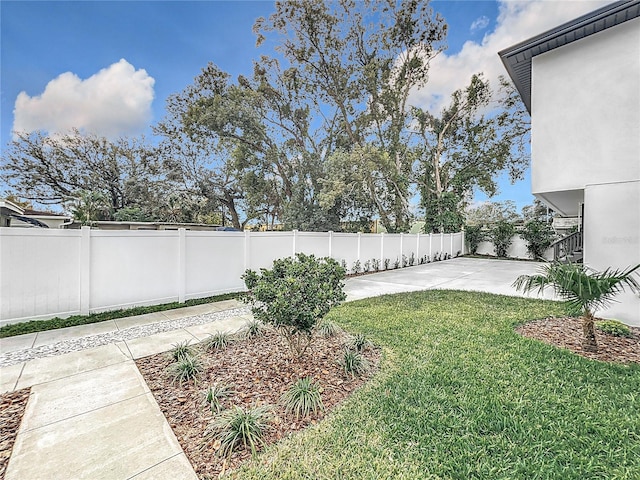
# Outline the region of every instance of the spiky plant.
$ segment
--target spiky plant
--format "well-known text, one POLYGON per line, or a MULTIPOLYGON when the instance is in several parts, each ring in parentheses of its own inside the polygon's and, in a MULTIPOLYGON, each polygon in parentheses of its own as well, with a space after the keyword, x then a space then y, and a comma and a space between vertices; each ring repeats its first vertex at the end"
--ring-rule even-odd
POLYGON ((168 366, 168 371, 172 378, 172 383, 179 382, 180 386, 186 381, 193 380, 195 385, 198 376, 202 373, 203 369, 202 364, 197 356, 188 356, 183 357, 172 364, 168 366))
POLYGON ((246 325, 245 336, 249 338, 257 337, 262 335, 265 333, 266 329, 265 325, 260 321, 256 319, 251 319, 246 325))
POLYGON ((177 362, 187 357, 193 357, 197 354, 190 344, 190 340, 186 340, 172 345, 173 347, 170 351, 170 355, 173 360, 177 362))
POLYGON ((614 297, 623 291, 628 287, 633 293, 640 293, 640 284, 635 278, 640 265, 622 270, 616 270, 608 268, 602 272, 595 271, 582 264, 566 263, 551 263, 541 267, 538 275, 523 275, 517 278, 513 285, 517 289, 524 292, 537 291, 541 293, 548 287, 552 288, 556 295, 563 299, 573 314, 582 316, 583 327, 583 347, 585 351, 597 351, 598 347, 595 335, 594 320, 595 311, 606 307, 614 301, 614 297))
POLYGON ((352 338, 349 347, 357 352, 361 352, 366 349, 372 346, 371 342, 367 339, 365 335, 361 333, 358 333, 352 338))
POLYGON ((359 353, 350 349, 344 350, 342 358, 338 362, 342 368, 345 374, 349 374, 353 377, 361 374, 365 372, 368 368, 368 363, 366 359, 359 353))
POLYGON ((218 332, 211 335, 204 341, 204 346, 207 351, 221 350, 226 348, 232 340, 232 335, 228 332, 218 332))
POLYGON ((341 330, 339 326, 333 322, 329 320, 323 319, 318 325, 317 330, 320 335, 324 337, 331 337, 337 335, 341 330))
POLYGON ((273 418, 273 408, 267 405, 243 408, 236 406, 222 412, 211 420, 205 436, 205 445, 219 442, 219 455, 225 457, 230 456, 234 450, 240 447, 249 448, 253 455, 264 444, 263 436, 273 418))
POLYGON ((285 407, 287 412, 294 412, 297 419, 319 411, 323 410, 323 406, 320 393, 320 388, 314 383, 310 377, 306 377, 298 380, 282 395, 281 402, 285 407))
POLYGON ((211 411, 213 413, 219 413, 222 408, 222 400, 228 397, 234 393, 231 387, 227 385, 215 383, 207 388, 202 394, 203 400, 203 404, 207 406, 211 411))

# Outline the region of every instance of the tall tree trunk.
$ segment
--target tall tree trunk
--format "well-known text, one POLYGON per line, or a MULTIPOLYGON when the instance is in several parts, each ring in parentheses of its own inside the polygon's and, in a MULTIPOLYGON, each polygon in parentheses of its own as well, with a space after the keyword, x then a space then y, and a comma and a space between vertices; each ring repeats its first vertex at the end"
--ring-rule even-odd
POLYGON ((583 350, 589 352, 596 352, 598 349, 598 347, 595 335, 595 331, 594 318, 591 312, 587 310, 582 318, 583 320, 583 350))

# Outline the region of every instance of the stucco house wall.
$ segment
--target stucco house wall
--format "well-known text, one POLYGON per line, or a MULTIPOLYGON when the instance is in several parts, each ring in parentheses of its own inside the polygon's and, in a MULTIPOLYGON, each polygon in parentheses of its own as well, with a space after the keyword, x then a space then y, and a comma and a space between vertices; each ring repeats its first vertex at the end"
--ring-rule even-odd
MULTIPOLYGON (((532 193, 563 216, 583 215, 584 264, 597 270, 609 268, 623 269, 640 263, 640 0, 616 2, 501 51, 500 55, 531 115, 532 193)), ((600 316, 619 319, 629 324, 640 326, 640 296, 628 292, 618 297, 618 302, 605 311, 595 312, 600 316)))
MULTIPOLYGON (((625 182, 587 185, 585 192, 585 207, 584 253, 584 264, 601 271, 608 267, 623 268, 640 264, 640 180, 625 182)), ((627 292, 618 296, 615 303, 605 310, 598 312, 599 316, 618 319, 640 327, 640 296, 627 292)))
POLYGON ((532 58, 532 130, 531 134, 532 164, 532 193, 581 190, 587 185, 640 179, 640 17, 532 58))

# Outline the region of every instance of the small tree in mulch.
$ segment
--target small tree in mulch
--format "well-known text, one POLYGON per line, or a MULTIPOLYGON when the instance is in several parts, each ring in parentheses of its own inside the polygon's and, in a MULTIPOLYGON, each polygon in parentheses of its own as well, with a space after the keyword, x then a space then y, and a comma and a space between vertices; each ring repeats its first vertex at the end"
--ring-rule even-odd
POLYGON ((594 323, 595 319, 594 314, 597 309, 604 308, 612 302, 614 297, 628 287, 633 293, 640 293, 640 284, 635 278, 640 265, 624 270, 614 270, 609 268, 602 272, 592 270, 582 264, 571 264, 553 263, 541 267, 539 275, 523 275, 517 278, 513 285, 517 289, 525 292, 536 291, 543 292, 546 287, 551 287, 558 296, 564 300, 572 312, 581 315, 583 324, 583 347, 585 351, 596 352, 598 348, 595 335, 594 323))
POLYGON ((306 351, 313 337, 313 333, 320 320, 335 306, 341 303, 346 297, 343 291, 345 270, 339 263, 330 258, 319 259, 314 256, 300 253, 294 258, 275 259, 272 269, 261 269, 260 273, 248 269, 243 276, 248 292, 244 300, 252 306, 252 311, 255 318, 274 327, 277 332, 286 340, 294 356, 301 357, 306 351))

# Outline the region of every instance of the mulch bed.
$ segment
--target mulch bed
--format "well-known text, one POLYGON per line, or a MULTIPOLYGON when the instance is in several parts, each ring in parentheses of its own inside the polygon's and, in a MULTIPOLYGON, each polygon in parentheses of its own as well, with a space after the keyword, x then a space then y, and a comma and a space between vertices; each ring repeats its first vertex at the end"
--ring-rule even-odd
POLYGON ((267 331, 263 336, 238 339, 225 349, 200 354, 206 370, 195 385, 191 382, 180 384, 172 382, 165 369, 173 362, 166 353, 143 358, 135 361, 190 461, 200 478, 217 478, 221 473, 235 468, 242 462, 251 457, 250 450, 238 450, 225 462, 217 453, 215 444, 203 445, 203 437, 213 413, 203 404, 203 391, 214 383, 230 385, 235 393, 223 401, 223 407, 261 405, 272 405, 275 419, 264 439, 266 444, 272 444, 283 438, 319 421, 359 387, 376 371, 380 356, 379 350, 369 347, 362 353, 371 366, 366 375, 353 377, 346 374, 337 362, 350 338, 344 333, 327 338, 317 336, 302 359, 293 360, 286 342, 272 331, 267 331), (324 411, 307 418, 297 420, 292 413, 287 414, 284 407, 278 404, 281 395, 297 380, 309 376, 320 386, 324 411))
POLYGON ((516 328, 516 332, 526 337, 536 339, 548 344, 568 349, 581 356, 601 361, 623 363, 640 363, 640 328, 631 327, 631 337, 619 337, 603 333, 596 328, 596 339, 598 346, 598 352, 583 351, 581 340, 583 335, 581 318, 567 317, 558 318, 554 317, 528 323, 516 328))
POLYGON ((30 395, 30 388, 25 388, 0 395, 0 479, 4 479, 6 470, 19 427, 30 395))

